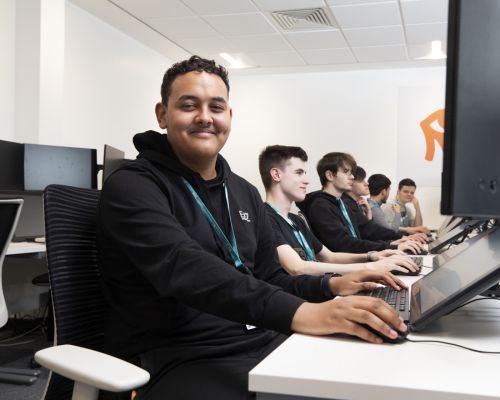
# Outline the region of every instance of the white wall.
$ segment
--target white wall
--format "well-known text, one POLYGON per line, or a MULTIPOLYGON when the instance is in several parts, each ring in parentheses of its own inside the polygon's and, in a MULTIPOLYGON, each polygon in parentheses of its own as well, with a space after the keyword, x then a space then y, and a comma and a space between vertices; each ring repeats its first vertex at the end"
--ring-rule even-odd
POLYGON ((0 53, 2 56, 0 64, 0 139, 7 140, 14 140, 14 131, 15 75, 15 5, 14 0, 2 0, 0 3, 0 53))
MULTIPOLYGON (((234 171, 244 176, 259 188, 262 194, 263 189, 258 172, 258 154, 266 145, 275 144, 298 145, 304 148, 310 157, 308 165, 311 190, 320 189, 320 184, 315 169, 317 161, 327 152, 338 151, 351 153, 368 174, 383 173, 390 177, 396 187, 399 179, 397 172, 397 136, 398 88, 407 86, 432 85, 445 85, 445 68, 423 68, 413 69, 383 70, 266 75, 232 76, 230 100, 233 108, 233 125, 231 137, 223 153, 229 161, 234 171)), ((425 223, 432 227, 439 226, 441 219, 439 212, 440 188, 418 187, 417 194, 421 201, 425 223)))
POLYGON ((156 129, 157 125, 154 110, 155 103, 160 100, 160 87, 163 74, 172 61, 129 37, 67 1, 66 18, 64 108, 62 137, 44 137, 40 140, 44 143, 98 148, 98 159, 102 160, 102 150, 105 143, 126 151, 128 157, 136 157, 131 138, 134 134, 149 129, 156 129))
MULTIPOLYGON (((268 144, 301 145, 309 154, 310 190, 319 189, 319 182, 315 170, 316 161, 326 152, 343 151, 352 153, 369 174, 384 173, 397 183, 397 114, 398 88, 406 86, 445 85, 445 68, 422 68, 340 72, 327 72, 261 75, 231 75, 231 92, 230 99, 234 112, 232 135, 223 153, 229 161, 234 171, 245 177, 262 190, 257 164, 258 153, 268 144)), ((172 61, 129 37, 79 8, 66 1, 64 65, 64 101, 62 119, 62 134, 43 133, 39 143, 98 148, 98 159, 102 160, 102 147, 106 143, 125 150, 128 157, 136 157, 131 139, 136 132, 157 128, 153 107, 158 100, 162 75, 172 61)), ((421 200, 425 223, 432 227, 440 225, 439 207, 440 189, 419 187, 417 193, 421 200)), ((12 109, 13 88, 9 84, 14 73, 14 64, 9 62, 1 65, 7 72, 6 78, 0 76, 2 87, 7 83, 7 91, 1 90, 2 111, 12 109)), ((2 11, 0 29, 2 50, 7 54, 14 54, 12 33, 15 29, 4 23, 7 19, 2 11)), ((0 133, 0 138, 12 139, 12 119, 8 116, 0 122, 8 128, 0 133)), ((2 3, 2 10, 12 14, 13 0, 2 3)))

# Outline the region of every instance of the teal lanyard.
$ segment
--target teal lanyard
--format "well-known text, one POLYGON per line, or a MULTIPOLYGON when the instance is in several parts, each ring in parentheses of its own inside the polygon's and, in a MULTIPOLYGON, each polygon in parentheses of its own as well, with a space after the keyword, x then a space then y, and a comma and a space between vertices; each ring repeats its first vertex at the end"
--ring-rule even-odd
POLYGON ((202 212, 210 224, 219 239, 221 240, 228 250, 233 261, 234 266, 237 268, 242 268, 243 264, 240 258, 235 237, 231 216, 229 205, 228 195, 226 185, 224 184, 224 189, 229 218, 231 235, 231 243, 228 239, 218 224, 215 219, 202 200, 196 192, 190 183, 184 178, 182 178, 185 185, 191 193, 194 198, 198 204, 202 212))
POLYGON ((286 218, 280 213, 278 209, 268 202, 266 203, 272 208, 274 212, 288 223, 292 230, 298 242, 305 252, 306 254, 307 261, 317 261, 312 250, 304 236, 297 226, 290 219, 286 218))
POLYGON ((340 197, 339 199, 340 207, 343 215, 345 218, 348 224, 348 226, 352 236, 356 238, 357 237, 356 232, 353 225, 349 215, 344 204, 344 203, 340 197))

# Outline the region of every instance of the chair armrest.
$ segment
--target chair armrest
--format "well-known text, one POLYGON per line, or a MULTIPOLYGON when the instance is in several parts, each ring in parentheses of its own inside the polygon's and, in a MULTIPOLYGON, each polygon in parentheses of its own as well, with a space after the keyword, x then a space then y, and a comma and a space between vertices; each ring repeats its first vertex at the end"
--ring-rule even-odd
POLYGON ((150 377, 148 372, 132 364, 109 355, 85 348, 72 345, 61 345, 44 349, 35 353, 35 360, 41 365, 53 371, 58 374, 75 381, 104 390, 115 392, 127 391, 141 386, 148 382, 150 377))

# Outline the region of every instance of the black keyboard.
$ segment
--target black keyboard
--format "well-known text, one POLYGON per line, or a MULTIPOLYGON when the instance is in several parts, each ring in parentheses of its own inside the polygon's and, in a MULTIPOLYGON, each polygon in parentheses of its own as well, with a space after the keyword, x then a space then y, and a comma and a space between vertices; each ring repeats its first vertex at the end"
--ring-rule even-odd
POLYGON ((411 256, 410 258, 420 269, 423 265, 423 257, 421 256, 411 256))
POLYGON ((359 295, 374 297, 384 300, 398 312, 404 321, 408 321, 410 316, 409 307, 409 293, 408 289, 402 289, 398 291, 392 288, 393 287, 379 287, 373 290, 360 292, 359 295))

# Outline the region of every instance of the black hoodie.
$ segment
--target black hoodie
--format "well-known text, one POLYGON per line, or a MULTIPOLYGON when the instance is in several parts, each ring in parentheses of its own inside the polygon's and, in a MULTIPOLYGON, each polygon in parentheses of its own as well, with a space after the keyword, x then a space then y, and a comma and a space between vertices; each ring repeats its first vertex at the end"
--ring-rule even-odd
POLYGON ((154 349, 166 354, 166 365, 195 358, 227 355, 254 348, 272 339, 277 334, 262 327, 289 334, 294 313, 305 299, 318 302, 332 297, 323 295, 325 282, 319 277, 306 276, 291 277, 279 267, 270 225, 261 199, 256 188, 232 172, 223 157, 219 155, 217 163, 217 178, 208 182, 179 162, 168 142, 167 135, 149 131, 135 136, 134 143, 139 153, 137 160, 126 163, 109 177, 102 192, 98 218, 98 233, 100 248, 100 260, 105 294, 110 305, 110 313, 107 333, 108 351, 127 359, 154 349), (231 264, 231 259, 180 177, 189 181, 227 234, 229 220, 222 184, 227 186, 231 217, 239 252, 246 268, 238 270, 231 264), (248 331, 244 324, 254 325, 262 328, 248 331))
POLYGON ((303 202, 297 203, 298 208, 304 213, 310 225, 313 232, 322 243, 332 251, 339 252, 364 253, 370 251, 378 251, 395 247, 390 245, 389 240, 400 239, 401 235, 391 230, 381 229, 382 227, 353 211, 350 197, 344 194, 342 198, 347 209, 352 223, 357 234, 356 238, 351 235, 347 221, 342 213, 338 199, 334 196, 324 191, 316 191, 308 194, 303 202))

